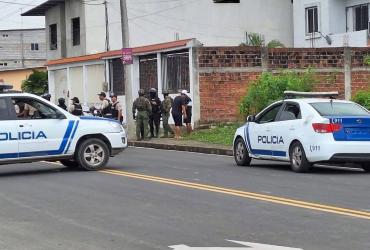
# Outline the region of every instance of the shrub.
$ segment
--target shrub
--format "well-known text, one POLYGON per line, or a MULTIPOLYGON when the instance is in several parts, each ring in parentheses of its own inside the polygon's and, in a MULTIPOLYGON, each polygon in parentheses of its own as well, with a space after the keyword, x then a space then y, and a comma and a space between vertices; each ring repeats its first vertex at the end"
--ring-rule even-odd
POLYGON ((370 55, 366 55, 368 56, 365 56, 364 61, 364 63, 370 66, 370 55))
POLYGON ((283 43, 278 40, 271 40, 267 45, 268 48, 284 48, 285 46, 283 43))
POLYGON ((267 73, 263 73, 258 80, 255 81, 249 86, 247 94, 242 100, 239 107, 240 112, 242 115, 255 114, 259 112, 263 109, 268 105, 275 101, 282 99, 284 94, 284 91, 288 90, 297 91, 312 91, 314 82, 314 76, 310 70, 303 73, 300 73, 284 71, 277 74, 267 73))
POLYGON ((48 90, 48 76, 47 72, 33 70, 33 73, 25 80, 23 82, 21 87, 24 92, 40 95, 46 93, 48 90))
POLYGON ((358 91, 356 94, 351 100, 370 110, 370 91, 360 90, 362 91, 358 91))

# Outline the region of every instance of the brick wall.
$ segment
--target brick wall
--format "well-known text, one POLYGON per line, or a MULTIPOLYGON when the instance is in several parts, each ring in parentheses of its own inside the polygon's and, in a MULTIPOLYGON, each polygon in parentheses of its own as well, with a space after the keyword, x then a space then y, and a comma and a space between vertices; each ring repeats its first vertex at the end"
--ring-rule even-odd
MULTIPOLYGON (((273 71, 281 69, 296 70, 305 70, 310 67, 314 71, 317 82, 315 86, 315 91, 339 91, 341 98, 344 98, 345 86, 344 84, 345 80, 344 68, 345 64, 345 48, 328 48, 312 49, 292 48, 264 49, 256 47, 202 47, 197 49, 198 68, 200 92, 200 123, 235 121, 240 118, 238 107, 241 99, 247 92, 249 84, 255 80, 261 75, 263 70, 273 71)), ((351 55, 352 85, 352 94, 354 94, 359 90, 368 89, 370 82, 370 68, 364 64, 364 57, 370 53, 370 48, 351 48, 351 55)))

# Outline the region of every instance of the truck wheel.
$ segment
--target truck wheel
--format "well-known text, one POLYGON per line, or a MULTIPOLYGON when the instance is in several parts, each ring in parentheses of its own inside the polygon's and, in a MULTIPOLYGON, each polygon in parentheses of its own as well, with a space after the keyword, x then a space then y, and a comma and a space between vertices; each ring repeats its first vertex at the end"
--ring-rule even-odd
POLYGON ((304 149, 300 142, 296 141, 297 142, 294 142, 290 148, 290 160, 291 168, 294 172, 301 173, 308 172, 311 166, 306 157, 304 149))
POLYGON ((109 158, 109 151, 108 147, 106 143, 99 139, 92 138, 84 141, 78 146, 76 153, 76 160, 81 167, 86 170, 90 171, 94 171, 99 170, 105 167, 108 162, 109 158))
POLYGON ((238 138, 235 142, 234 147, 234 158, 237 165, 242 166, 249 166, 251 161, 251 159, 249 155, 249 153, 242 138, 238 138))
POLYGON ((78 163, 79 162, 77 162, 73 160, 61 160, 60 163, 66 167, 72 169, 76 169, 80 167, 78 163))
POLYGON ((368 173, 370 173, 370 163, 362 163, 361 165, 363 170, 368 173))

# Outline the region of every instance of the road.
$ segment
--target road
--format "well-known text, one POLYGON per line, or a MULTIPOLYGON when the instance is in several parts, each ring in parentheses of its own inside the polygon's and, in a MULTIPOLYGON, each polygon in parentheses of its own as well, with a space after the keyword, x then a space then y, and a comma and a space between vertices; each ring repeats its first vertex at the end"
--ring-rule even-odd
POLYGON ((97 172, 72 171, 51 163, 43 163, 8 165, 0 167, 0 249, 90 249, 123 249, 128 250, 171 249, 167 246, 184 244, 189 246, 206 247, 238 247, 225 239, 252 242, 314 250, 370 250, 370 175, 358 170, 345 170, 318 168, 307 174, 292 173, 287 164, 257 161, 249 168, 236 167, 231 157, 146 149, 131 148, 109 162, 109 170, 97 172))

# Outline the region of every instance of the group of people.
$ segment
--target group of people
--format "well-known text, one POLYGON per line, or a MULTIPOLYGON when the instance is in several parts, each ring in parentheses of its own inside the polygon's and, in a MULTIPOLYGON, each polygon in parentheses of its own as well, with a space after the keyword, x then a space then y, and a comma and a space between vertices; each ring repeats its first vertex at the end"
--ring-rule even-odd
MULTIPOLYGON (((109 118, 117 120, 123 123, 123 109, 116 95, 112 95, 110 100, 108 99, 105 93, 103 92, 98 94, 101 105, 97 110, 95 107, 90 110, 94 115, 101 116, 105 118, 109 118)), ((80 102, 78 97, 74 97, 71 99, 71 103, 67 108, 66 102, 64 98, 58 98, 58 106, 63 109, 76 116, 80 116, 84 115, 83 108, 80 102)))
POLYGON ((173 137, 176 139, 181 139, 181 128, 185 122, 187 128, 187 132, 190 134, 192 130, 191 122, 192 112, 192 101, 188 94, 187 90, 182 90, 180 95, 172 99, 168 90, 163 91, 163 102, 159 99, 156 88, 150 88, 148 97, 143 89, 138 90, 139 97, 134 101, 132 109, 134 119, 136 120, 136 132, 137 140, 149 140, 149 131, 151 138, 159 138, 160 119, 162 118, 164 133, 163 138, 173 137), (175 131, 173 131, 168 122, 171 116, 171 113, 175 124, 175 131))

